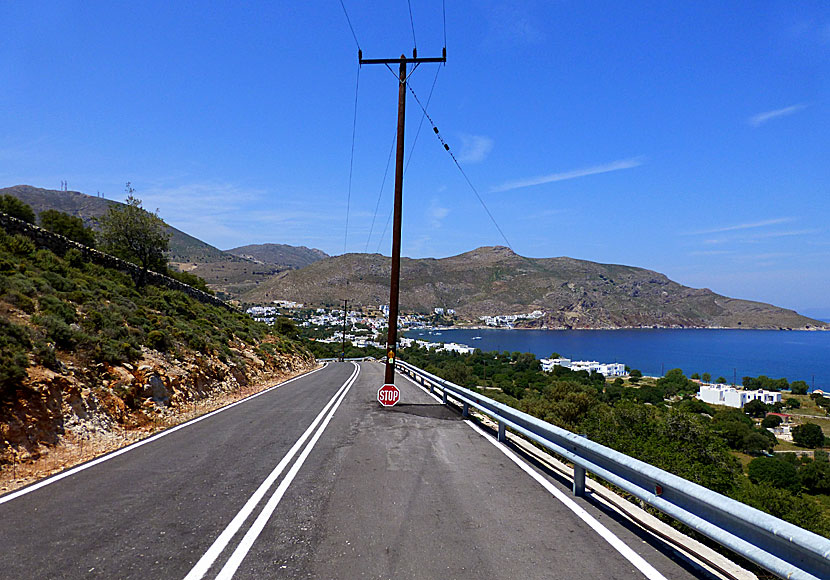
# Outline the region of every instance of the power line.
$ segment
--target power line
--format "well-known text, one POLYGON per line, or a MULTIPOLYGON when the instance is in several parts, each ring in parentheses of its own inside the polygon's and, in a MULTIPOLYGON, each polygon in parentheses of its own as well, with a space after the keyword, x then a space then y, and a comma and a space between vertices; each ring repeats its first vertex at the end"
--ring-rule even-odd
MULTIPOLYGON (((410 149, 405 168, 404 173, 407 171, 413 155, 414 149, 421 131, 424 119, 426 116, 426 109, 428 109, 430 103, 441 67, 438 67, 427 99, 426 108, 422 107, 424 109, 424 113, 421 118, 419 124, 413 143, 410 149)), ((376 252, 379 252, 386 232, 392 217, 392 210, 390 210, 377 246, 376 252)))
POLYGON ((393 136, 392 144, 391 145, 384 174, 376 203, 376 205, 371 224, 364 252, 368 252, 369 245, 370 243, 374 225, 378 213, 383 191, 388 174, 392 156, 395 146, 397 138, 397 131, 393 136))
POLYGON ((445 52, 446 50, 447 45, 446 34, 446 19, 445 0, 442 0, 442 6, 443 28, 443 33, 444 42, 443 44, 445 52))
POLYGON ((348 24, 358 49, 361 50, 360 47, 359 42, 345 6, 343 0, 339 0, 348 24))
MULTIPOLYGON (((415 146, 422 128, 425 117, 425 115, 422 115, 417 129, 416 134, 409 152, 409 154, 405 168, 405 174, 408 169, 409 164, 411 161, 415 146)), ((436 72, 427 100, 426 105, 426 109, 428 109, 433 93, 437 80, 439 74, 442 67, 438 66, 440 67, 436 67, 436 72)))
POLYGON ((413 39, 413 45, 417 52, 417 44, 415 35, 414 22, 411 4, 411 0, 407 0, 408 4, 411 27, 413 39))
POLYGON ((414 98, 423 111, 425 116, 432 126, 434 132, 446 151, 447 151, 489 217, 509 248, 513 251, 512 245, 497 222, 477 190, 469 178, 450 148, 441 135, 437 127, 429 115, 426 109, 420 101, 411 86, 407 85, 414 98))
POLYGON ((343 253, 345 254, 347 245, 349 221, 350 200, 352 187, 353 167, 355 145, 356 127, 358 104, 360 70, 359 66, 357 70, 356 81, 353 126, 350 161, 348 188, 347 198, 343 253))

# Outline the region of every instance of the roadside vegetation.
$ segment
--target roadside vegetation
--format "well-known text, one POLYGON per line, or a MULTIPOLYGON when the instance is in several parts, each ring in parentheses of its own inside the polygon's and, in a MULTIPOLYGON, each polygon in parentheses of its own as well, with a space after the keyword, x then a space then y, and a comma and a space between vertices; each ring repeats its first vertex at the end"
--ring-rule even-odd
MULTIPOLYGON (((830 465, 827 453, 820 449, 826 443, 821 429, 807 422, 801 430, 809 434, 809 440, 794 436, 799 452, 773 453, 777 440, 760 422, 769 409, 748 408, 744 410, 710 406, 694 398, 699 384, 686 377, 680 369, 672 369, 659 379, 647 378, 635 369, 625 378, 606 379, 602 375, 556 367, 552 373, 542 372, 534 354, 515 352, 481 352, 465 355, 409 347, 402 354, 403 358, 427 371, 569 430, 586 435, 592 440, 632 456, 824 536, 830 537, 830 465)), ((799 406, 807 395, 786 397, 782 410, 799 406)))
MULTIPOLYGON (((0 466, 24 447, 36 459, 42 441, 53 444, 65 428, 67 400, 78 407, 82 416, 106 405, 108 420, 139 427, 162 406, 171 404, 174 387, 186 401, 207 396, 217 383, 231 376, 234 385, 247 384, 248 378, 311 364, 311 354, 283 327, 271 328, 238 311, 198 300, 180 290, 149 283, 144 276, 134 276, 87 261, 78 249, 72 248, 61 254, 40 248, 27 236, 10 234, 0 227, 0 466), (181 385, 164 372, 186 365, 200 374, 197 386, 185 380, 181 385), (164 384, 164 402, 154 403, 149 383, 164 384), (34 440, 33 428, 42 429, 34 440), (143 371, 137 366, 143 361, 147 366, 143 371), (153 360, 165 368, 153 367, 153 360), (295 362, 284 363, 291 356, 295 362)), ((43 212, 40 223, 68 237, 93 235, 69 215, 43 212)), ((20 204, 0 199, 0 209, 8 208, 35 221, 20 204)), ((198 287, 205 284, 191 275, 176 275, 180 280, 198 287)), ((157 259, 149 266, 164 271, 167 267, 164 259, 157 259)), ((142 217, 139 201, 136 216, 142 217)))
MULTIPOLYGON (((69 358, 87 363, 117 364, 137 360, 143 346, 175 356, 185 350, 216 356, 224 362, 245 363, 233 347, 235 343, 255 345, 267 340, 280 352, 300 348, 285 334, 281 334, 239 312, 200 302, 177 290, 147 284, 141 285, 127 274, 87 262, 76 249, 70 249, 63 257, 45 249, 38 249, 29 238, 19 235, 10 235, 0 228, 0 299, 5 311, 0 319, 0 388, 6 393, 18 387, 27 367, 34 362, 55 370, 61 366, 60 359, 69 358)), ((203 286, 191 275, 182 272, 177 278, 196 287, 203 286)), ((72 223, 71 216, 50 216, 51 223, 72 223)), ((167 267, 163 260, 157 259, 151 264, 162 270, 167 267)))

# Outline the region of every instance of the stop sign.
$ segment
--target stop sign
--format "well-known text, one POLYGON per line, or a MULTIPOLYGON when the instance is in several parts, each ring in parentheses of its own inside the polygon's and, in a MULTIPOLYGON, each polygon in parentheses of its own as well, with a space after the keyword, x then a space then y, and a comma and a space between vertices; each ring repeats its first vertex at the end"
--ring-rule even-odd
POLYGON ((386 407, 394 406, 399 400, 400 396, 400 390, 393 384, 384 384, 378 391, 377 398, 379 403, 386 407))

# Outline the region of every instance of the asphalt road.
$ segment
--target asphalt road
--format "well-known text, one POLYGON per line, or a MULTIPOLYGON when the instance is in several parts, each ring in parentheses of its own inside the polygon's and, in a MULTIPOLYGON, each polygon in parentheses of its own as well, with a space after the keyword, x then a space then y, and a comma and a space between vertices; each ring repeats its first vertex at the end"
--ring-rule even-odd
POLYGON ((45 578, 582 578, 594 580, 617 578, 691 579, 703 574, 585 499, 570 500, 566 484, 524 462, 518 465, 504 446, 498 445, 405 378, 398 377, 401 403, 383 410, 374 399, 384 376, 379 363, 331 363, 325 368, 29 492, 0 496, 0 578, 45 578))

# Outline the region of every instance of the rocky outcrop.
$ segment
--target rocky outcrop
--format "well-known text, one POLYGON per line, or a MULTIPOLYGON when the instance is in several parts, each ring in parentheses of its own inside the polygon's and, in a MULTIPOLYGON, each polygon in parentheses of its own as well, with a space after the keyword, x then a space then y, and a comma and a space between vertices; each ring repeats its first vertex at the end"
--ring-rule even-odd
POLYGON ((117 431, 141 430, 163 418, 175 422, 176 415, 201 401, 226 394, 238 393, 243 387, 264 386, 313 367, 313 357, 298 355, 260 355, 240 343, 235 350, 241 363, 224 362, 215 357, 191 355, 185 360, 178 360, 145 348, 139 361, 115 366, 100 364, 93 368, 78 368, 66 363, 59 373, 40 366, 29 367, 27 379, 14 397, 0 406, 0 466, 36 460, 65 439, 88 440, 117 431))

